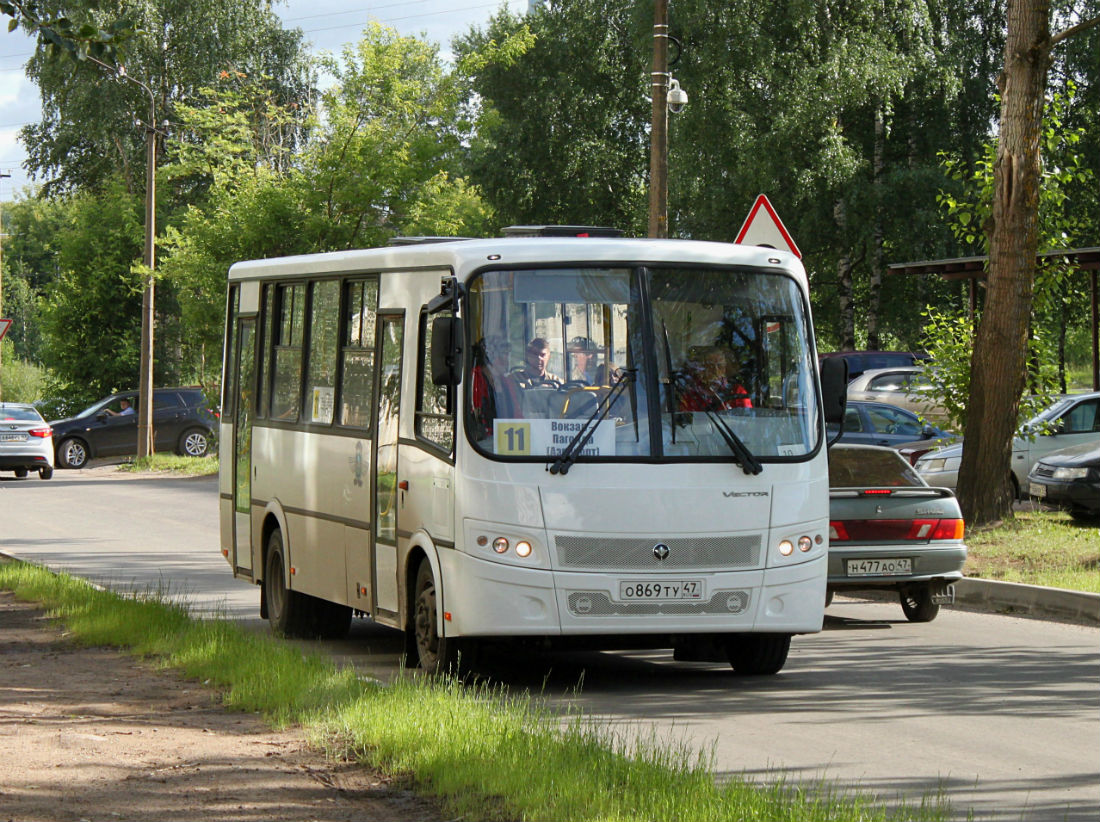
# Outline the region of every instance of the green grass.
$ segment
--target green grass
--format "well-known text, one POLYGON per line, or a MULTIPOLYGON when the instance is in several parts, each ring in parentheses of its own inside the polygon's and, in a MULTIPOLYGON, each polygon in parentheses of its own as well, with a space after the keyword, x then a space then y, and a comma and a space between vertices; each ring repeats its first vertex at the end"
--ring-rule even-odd
POLYGON ((969 551, 965 572, 967 576, 1100 593, 1100 527, 1094 523, 1087 524, 1073 520, 1068 513, 1055 511, 1025 510, 1017 512, 1014 519, 996 527, 970 531, 965 538, 969 551))
POLYGON ((219 469, 219 461, 217 455, 212 454, 205 457, 186 457, 165 453, 142 458, 136 458, 130 461, 119 465, 119 471, 137 472, 169 473, 186 476, 204 476, 217 474, 219 469))
POLYGON ((388 687, 360 680, 351 668, 340 669, 319 654, 306 654, 270 636, 248 633, 226 621, 190 619, 185 608, 157 596, 122 596, 95 588, 83 581, 18 562, 0 563, 0 588, 12 590, 22 599, 40 602, 69 629, 71 642, 122 648, 220 689, 228 708, 261 713, 277 726, 300 724, 311 739, 333 757, 354 759, 406 779, 423 793, 440 798, 448 818, 550 820, 557 822, 626 822, 630 820, 677 820, 681 822, 715 822, 754 819, 824 822, 828 820, 943 820, 951 811, 941 795, 929 798, 917 806, 886 811, 867 796, 836 790, 826 782, 800 786, 781 783, 762 789, 736 779, 717 782, 710 753, 692 752, 685 744, 653 738, 633 743, 579 714, 563 719, 531 699, 446 680, 404 675, 388 687))

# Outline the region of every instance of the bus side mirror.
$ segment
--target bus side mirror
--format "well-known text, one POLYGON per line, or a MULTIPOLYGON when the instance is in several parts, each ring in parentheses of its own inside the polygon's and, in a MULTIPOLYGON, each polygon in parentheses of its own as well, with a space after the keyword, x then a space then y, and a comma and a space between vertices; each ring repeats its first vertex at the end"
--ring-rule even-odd
POLYGON ((452 316, 435 317, 432 321, 431 361, 431 376, 433 384, 450 386, 457 385, 461 382, 461 372, 463 341, 463 333, 460 318, 452 316))
POLYGON ((846 361, 841 357, 827 358, 821 363, 820 374, 823 407, 826 424, 834 424, 840 427, 841 431, 846 409, 846 402, 848 367, 846 361))

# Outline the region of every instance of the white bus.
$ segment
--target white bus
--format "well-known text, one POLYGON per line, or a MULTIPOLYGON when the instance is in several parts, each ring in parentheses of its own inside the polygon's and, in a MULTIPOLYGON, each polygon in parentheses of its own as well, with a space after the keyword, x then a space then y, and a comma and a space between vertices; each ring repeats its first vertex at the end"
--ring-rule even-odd
POLYGON ((230 270, 220 440, 221 546, 236 576, 261 585, 261 613, 277 632, 293 635, 342 636, 356 613, 406 633, 408 662, 434 672, 453 669, 487 642, 525 641, 542 647, 673 647, 678 659, 721 659, 743 674, 775 674, 785 663, 792 635, 822 629, 829 508, 824 424, 843 413, 843 376, 818 380, 806 277, 798 258, 773 249, 691 241, 622 239, 604 233, 534 227, 497 239, 410 242, 389 247, 236 263, 230 270))

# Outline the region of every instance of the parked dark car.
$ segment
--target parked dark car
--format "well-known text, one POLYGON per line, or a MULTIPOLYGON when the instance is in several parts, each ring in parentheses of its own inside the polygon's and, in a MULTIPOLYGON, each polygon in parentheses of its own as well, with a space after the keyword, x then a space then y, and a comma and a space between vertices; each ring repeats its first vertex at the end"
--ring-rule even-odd
POLYGON ((877 589, 897 590, 904 614, 910 622, 928 622, 935 618, 942 603, 954 601, 954 582, 962 578, 967 551, 963 542, 964 524, 959 505, 951 490, 929 487, 920 476, 895 450, 873 446, 837 445, 829 449, 830 501, 830 532, 826 604, 830 603, 835 592, 877 589))
MULTIPOLYGON (((97 401, 73 417, 51 422, 56 450, 56 465, 63 468, 83 468, 92 458, 134 455, 137 451, 137 413, 138 391, 129 391, 115 394, 97 401)), ((200 387, 155 388, 153 398, 154 449, 161 451, 175 451, 181 455, 200 457, 208 454, 216 422, 215 416, 200 387)))
POLYGON ((1100 521, 1100 446, 1095 443, 1084 443, 1047 454, 1039 460, 1028 475, 1028 492, 1031 497, 1068 510, 1072 517, 1081 521, 1100 521))
POLYGON ((842 351, 819 353, 819 362, 829 358, 843 358, 848 366, 848 378, 850 382, 868 370, 875 369, 916 366, 929 358, 927 354, 921 353, 893 351, 842 351))
MULTIPOLYGON (((876 445, 894 448, 920 440, 932 441, 943 438, 949 438, 954 435, 922 420, 916 413, 886 403, 847 401, 843 429, 839 443, 876 445)), ((835 435, 835 427, 829 433, 835 435)))

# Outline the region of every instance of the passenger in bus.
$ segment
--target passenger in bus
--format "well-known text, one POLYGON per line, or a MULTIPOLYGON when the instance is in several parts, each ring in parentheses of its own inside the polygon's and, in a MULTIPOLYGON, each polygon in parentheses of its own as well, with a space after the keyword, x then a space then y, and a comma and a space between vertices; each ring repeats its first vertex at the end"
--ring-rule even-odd
POLYGON ((596 362, 599 348, 590 338, 578 336, 571 339, 566 349, 572 356, 572 368, 569 373, 569 382, 582 382, 587 385, 594 385, 603 384, 598 381, 596 362))
POLYGON ((545 338, 537 337, 528 342, 525 352, 525 365, 511 372, 519 385, 524 388, 531 388, 545 386, 556 388, 561 386, 562 380, 556 375, 547 370, 551 354, 549 342, 545 338))
POLYGON ((731 367, 729 355, 725 348, 708 348, 699 360, 687 362, 685 372, 677 381, 680 385, 679 411, 715 411, 739 408, 752 408, 752 402, 746 389, 738 382, 730 378, 731 367))
POLYGON ((521 390, 516 380, 508 371, 510 346, 505 338, 493 336, 481 339, 474 347, 474 364, 471 381, 471 404, 477 439, 492 435, 494 419, 518 418, 523 417, 521 395, 521 390))

